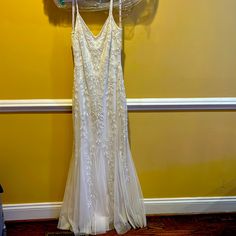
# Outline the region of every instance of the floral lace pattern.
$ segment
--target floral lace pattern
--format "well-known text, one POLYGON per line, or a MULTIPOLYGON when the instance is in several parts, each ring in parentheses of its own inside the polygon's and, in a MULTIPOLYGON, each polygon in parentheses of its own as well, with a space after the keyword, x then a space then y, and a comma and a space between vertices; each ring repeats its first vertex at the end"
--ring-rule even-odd
POLYGON ((122 36, 122 29, 116 25, 112 13, 112 8, 113 2, 111 1, 109 15, 100 33, 96 36, 91 32, 77 10, 76 23, 72 33, 72 42, 74 57, 73 113, 74 137, 73 153, 62 207, 58 225, 62 229, 71 229, 76 235, 85 234, 95 234, 104 233, 114 227, 118 233, 124 233, 132 227, 142 227, 146 226, 146 220, 143 203, 141 190, 132 159, 128 139, 127 108, 121 60, 122 36))

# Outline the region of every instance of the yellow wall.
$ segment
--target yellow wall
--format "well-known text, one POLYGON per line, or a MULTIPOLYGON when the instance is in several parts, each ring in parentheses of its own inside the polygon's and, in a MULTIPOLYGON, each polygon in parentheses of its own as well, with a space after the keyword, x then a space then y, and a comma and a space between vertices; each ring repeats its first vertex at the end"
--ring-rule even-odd
MULTIPOLYGON (((125 58, 124 66, 127 97, 207 97, 236 96, 236 68, 235 64, 236 58, 236 0, 162 0, 157 5, 157 0, 143 0, 143 4, 135 8, 126 20, 124 48, 125 58)), ((72 83, 72 63, 70 34, 71 30, 71 20, 69 11, 57 9, 52 1, 45 0, 3 1, 1 5, 0 25, 1 31, 0 45, 1 59, 1 76, 0 99, 51 98, 70 98, 72 83)), ((106 17, 104 13, 99 14, 91 13, 82 15, 96 33, 102 28, 96 22, 103 23, 106 17)))
MULTIPOLYGON (((124 36, 124 68, 127 97, 236 97, 236 43, 236 0, 201 0, 197 1, 181 0, 165 0, 157 2, 143 0, 142 4, 136 7, 126 20, 124 36)), ((236 138, 235 112, 129 112, 129 127, 132 153, 145 197, 227 196, 236 195, 235 183, 236 179, 236 146, 234 142, 236 138)), ((0 99, 71 98, 73 71, 70 36, 71 28, 70 12, 57 9, 51 1, 43 0, 5 1, 1 3, 0 27, 1 31, 0 44, 1 61, 0 68, 0 99)), ((71 151, 72 135, 71 114, 58 113, 54 114, 45 113, 43 114, 0 114, 0 183, 5 187, 4 202, 11 203, 61 201, 63 194, 71 151)), ((91 28, 96 34, 107 16, 103 13, 88 13, 82 15, 91 28)))
MULTIPOLYGON (((131 112, 129 116, 130 122, 130 136, 132 153, 145 197, 164 197, 221 196, 236 195, 235 187, 236 177, 235 169, 236 163, 236 127, 235 123, 236 113, 232 112, 173 112, 149 113, 131 112)), ((4 199, 6 203, 61 201, 63 194, 71 151, 72 131, 70 114, 5 114, 0 116, 1 141, 0 145, 1 155, 0 166, 1 170, 0 175, 1 182, 5 188, 4 199)))

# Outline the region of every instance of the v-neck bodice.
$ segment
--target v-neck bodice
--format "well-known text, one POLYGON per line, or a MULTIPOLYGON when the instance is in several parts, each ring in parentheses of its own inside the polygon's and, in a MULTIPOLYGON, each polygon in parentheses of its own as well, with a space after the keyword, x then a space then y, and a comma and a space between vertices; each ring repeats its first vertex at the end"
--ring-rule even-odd
POLYGON ((87 34, 93 37, 94 39, 94 40, 99 38, 106 30, 116 30, 122 32, 122 27, 117 25, 117 24, 114 19, 113 12, 113 0, 111 0, 110 3, 109 11, 108 16, 105 21, 101 29, 97 35, 94 34, 90 29, 86 23, 83 18, 80 14, 79 9, 77 4, 76 7, 76 16, 74 20, 72 21, 75 21, 72 32, 72 36, 73 35, 81 33, 81 31, 85 34, 87 34), (107 26, 108 25, 110 26, 107 26))
POLYGON ((73 27, 72 34, 72 44, 74 55, 75 60, 74 61, 76 68, 84 68, 86 65, 89 69, 87 73, 92 73, 95 75, 100 76, 101 74, 96 71, 98 68, 105 73, 105 69, 109 64, 115 65, 119 68, 121 68, 121 61, 122 39, 122 28, 116 24, 112 13, 113 5, 113 0, 111 0, 110 4, 109 13, 101 29, 97 35, 93 34, 93 33, 89 28, 80 14, 77 5, 77 13, 75 19, 75 23, 73 27))
MULTIPOLYGON (((85 28, 85 32, 86 31, 94 38, 99 38, 102 33, 103 33, 106 28, 106 25, 109 24, 113 24, 113 25, 115 29, 115 30, 122 31, 122 28, 117 25, 112 14, 109 14, 107 18, 106 19, 106 20, 98 34, 96 35, 91 31, 84 20, 80 14, 78 15, 77 16, 77 20, 75 20, 79 23, 78 24, 85 28)), ((74 31, 71 32, 74 34, 78 31, 78 29, 74 31)), ((76 27, 79 27, 77 24, 76 27)))

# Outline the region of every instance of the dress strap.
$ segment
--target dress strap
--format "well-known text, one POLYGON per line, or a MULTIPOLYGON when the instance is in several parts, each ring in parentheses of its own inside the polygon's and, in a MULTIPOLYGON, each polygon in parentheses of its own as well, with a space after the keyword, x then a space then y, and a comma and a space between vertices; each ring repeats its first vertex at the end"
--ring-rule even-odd
POLYGON ((113 10, 113 0, 110 0, 109 14, 112 14, 113 10))
POLYGON ((72 28, 74 31, 76 21, 76 17, 79 13, 78 0, 72 0, 72 28))
MULTIPOLYGON (((122 27, 122 0, 119 0, 119 27, 122 27)), ((110 0, 110 3, 109 14, 114 14, 112 13, 113 11, 113 4, 114 0, 110 0)))
POLYGON ((119 27, 122 28, 122 0, 119 0, 119 27))

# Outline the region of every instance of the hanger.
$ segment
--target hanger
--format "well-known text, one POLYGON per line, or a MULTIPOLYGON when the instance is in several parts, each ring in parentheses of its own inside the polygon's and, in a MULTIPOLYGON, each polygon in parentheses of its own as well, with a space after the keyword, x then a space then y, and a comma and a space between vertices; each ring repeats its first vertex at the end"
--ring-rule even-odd
MULTIPOLYGON (((111 0, 79 0, 79 6, 80 10, 85 11, 101 11, 109 9, 110 1, 111 0)), ((118 8, 120 3, 122 6, 122 10, 125 10, 130 9, 143 0, 113 0, 114 2, 114 8, 118 8)), ((55 3, 57 7, 66 9, 71 8, 72 2, 72 0, 54 0, 55 3)))

